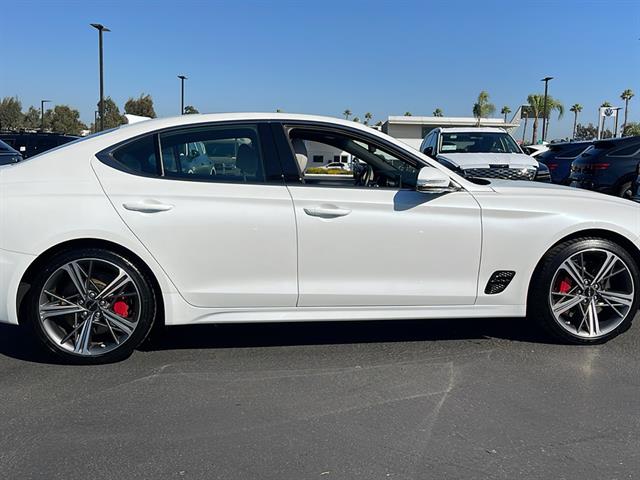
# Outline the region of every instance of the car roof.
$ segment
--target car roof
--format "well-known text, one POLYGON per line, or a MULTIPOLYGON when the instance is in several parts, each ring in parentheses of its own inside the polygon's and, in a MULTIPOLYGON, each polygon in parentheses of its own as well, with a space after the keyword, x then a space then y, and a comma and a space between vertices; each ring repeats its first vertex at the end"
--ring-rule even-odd
POLYGON ((495 127, 440 127, 440 130, 445 133, 474 133, 478 132, 489 133, 507 133, 503 128, 495 127))

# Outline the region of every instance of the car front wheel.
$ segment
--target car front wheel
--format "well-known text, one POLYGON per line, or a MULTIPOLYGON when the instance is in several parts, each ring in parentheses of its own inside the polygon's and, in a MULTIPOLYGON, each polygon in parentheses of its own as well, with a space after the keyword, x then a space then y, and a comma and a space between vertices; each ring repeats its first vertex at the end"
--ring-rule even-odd
POLYGON ((553 248, 545 257, 533 280, 529 303, 529 314, 558 339, 565 342, 579 344, 601 343, 628 329, 638 308, 637 290, 640 280, 638 268, 632 256, 624 249, 612 241, 598 238, 582 238, 565 242, 553 248))
POLYGON ((146 337, 151 329, 156 314, 156 303, 153 289, 145 275, 128 259, 108 250, 89 248, 63 252, 54 256, 36 276, 26 297, 26 321, 31 326, 37 337, 48 350, 69 363, 106 363, 126 358, 146 337))

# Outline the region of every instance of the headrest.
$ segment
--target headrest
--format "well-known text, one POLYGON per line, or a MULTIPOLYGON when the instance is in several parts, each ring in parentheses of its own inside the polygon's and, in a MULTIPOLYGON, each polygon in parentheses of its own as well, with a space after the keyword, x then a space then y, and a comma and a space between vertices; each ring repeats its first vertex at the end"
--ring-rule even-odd
POLYGON ((308 154, 305 143, 302 139, 298 138, 293 138, 291 142, 301 173, 305 173, 304 172, 307 166, 308 160, 308 154))
POLYGON ((246 144, 243 144, 239 147, 236 159, 236 165, 244 174, 249 175, 256 175, 258 167, 258 157, 254 149, 250 146, 246 144))

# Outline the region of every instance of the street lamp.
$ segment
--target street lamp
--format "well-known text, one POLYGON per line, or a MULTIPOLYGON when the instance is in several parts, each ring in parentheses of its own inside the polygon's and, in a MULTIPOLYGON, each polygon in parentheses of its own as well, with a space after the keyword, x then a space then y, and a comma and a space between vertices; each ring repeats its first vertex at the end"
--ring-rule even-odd
POLYGON ((94 110, 94 133, 98 133, 97 132, 98 116, 99 112, 98 110, 94 110))
POLYGON ((543 143, 546 139, 546 133, 547 113, 547 109, 548 87, 548 82, 555 77, 546 77, 540 80, 545 82, 544 98, 543 107, 543 114, 542 137, 543 143))
POLYGON ((49 103, 52 101, 50 100, 41 100, 41 131, 45 132, 44 131, 44 105, 45 103, 49 103))
POLYGON ((181 81, 181 115, 185 114, 184 113, 184 81, 189 78, 183 75, 179 75, 177 76, 181 81))
POLYGON ((104 90, 103 67, 103 32, 110 32, 110 30, 106 27, 101 24, 94 23, 90 24, 90 25, 98 30, 99 34, 99 64, 100 86, 99 116, 100 118, 100 130, 104 130, 104 90))

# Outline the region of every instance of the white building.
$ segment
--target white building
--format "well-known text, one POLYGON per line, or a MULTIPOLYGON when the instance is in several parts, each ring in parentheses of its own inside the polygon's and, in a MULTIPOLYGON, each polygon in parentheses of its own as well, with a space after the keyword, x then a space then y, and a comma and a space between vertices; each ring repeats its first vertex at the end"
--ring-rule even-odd
POLYGON ((389 116, 382 126, 382 131, 409 145, 414 148, 418 149, 424 137, 433 129, 439 127, 473 127, 477 126, 490 127, 501 127, 512 133, 520 126, 520 108, 516 113, 510 121, 505 122, 503 118, 482 118, 478 124, 478 119, 474 117, 449 117, 417 116, 389 116))

